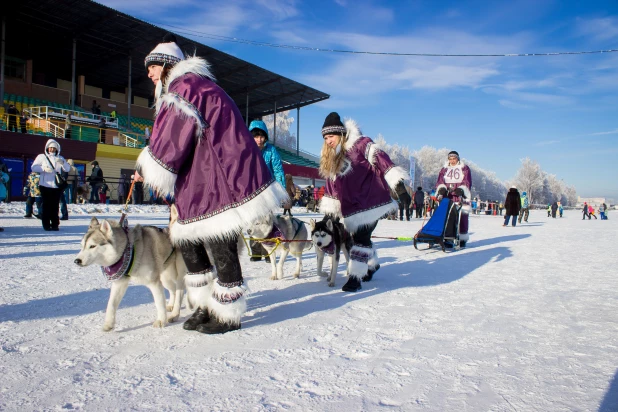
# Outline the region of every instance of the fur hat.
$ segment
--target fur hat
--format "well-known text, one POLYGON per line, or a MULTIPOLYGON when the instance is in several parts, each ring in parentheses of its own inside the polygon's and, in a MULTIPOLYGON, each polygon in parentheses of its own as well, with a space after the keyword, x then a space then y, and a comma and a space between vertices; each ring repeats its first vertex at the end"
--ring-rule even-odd
POLYGON ((185 59, 185 56, 177 44, 175 36, 169 32, 163 39, 162 43, 160 43, 145 57, 145 67, 147 68, 152 65, 158 65, 163 66, 167 65, 172 66, 180 61, 185 59))
POLYGON ((264 132, 266 137, 266 140, 268 140, 268 130, 264 122, 260 120, 254 120, 250 123, 249 127, 249 131, 251 132, 255 129, 258 129, 264 132))
POLYGON ((343 135, 346 133, 346 129, 341 120, 339 114, 335 112, 331 112, 326 118, 323 125, 322 130, 322 136, 330 134, 334 134, 343 135))
POLYGON ((453 151, 449 152, 447 157, 449 157, 453 155, 457 157, 458 159, 460 158, 458 152, 456 151, 453 151))

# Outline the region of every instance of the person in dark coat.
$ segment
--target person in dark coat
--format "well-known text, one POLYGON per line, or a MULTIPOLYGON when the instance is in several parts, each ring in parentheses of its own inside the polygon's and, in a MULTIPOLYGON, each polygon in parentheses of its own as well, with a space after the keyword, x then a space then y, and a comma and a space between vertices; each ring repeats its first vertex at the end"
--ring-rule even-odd
POLYGON ((558 209, 558 205, 557 201, 554 201, 551 206, 551 212, 552 218, 556 218, 558 209))
POLYGON ((238 238, 246 228, 278 209, 288 196, 282 185, 277 182, 268 169, 264 159, 237 106, 230 96, 216 84, 208 62, 199 56, 186 57, 179 47, 174 36, 169 35, 144 58, 148 76, 155 85, 155 120, 149 146, 143 149, 137 160, 135 179, 140 181, 163 197, 169 196, 174 198, 175 215, 170 225, 169 236, 182 255, 188 270, 185 280, 189 299, 197 310, 183 325, 184 329, 209 334, 219 334, 240 329, 242 316, 247 309, 246 288, 238 254, 238 238))
POLYGON ((368 137, 363 135, 355 121, 348 120, 343 124, 338 113, 332 112, 326 117, 322 130, 324 142, 321 154, 319 173, 326 181, 325 192, 320 204, 320 211, 335 218, 339 217, 345 228, 350 234, 353 240, 348 267, 349 278, 342 290, 348 292, 354 292, 361 289, 361 281, 369 281, 379 268, 377 252, 371 240, 371 235, 379 220, 399 207, 389 194, 400 182, 411 179, 403 167, 395 166, 387 154, 383 151, 368 137))
POLYGON ((521 207, 521 198, 519 193, 516 187, 512 186, 509 190, 506 197, 504 204, 506 212, 503 226, 507 226, 511 217, 512 217, 512 226, 515 227, 517 222, 517 220, 521 207))
POLYGON ((99 193, 99 187, 103 181, 103 173, 96 160, 91 163, 92 167, 92 171, 90 176, 86 179, 90 186, 91 186, 91 190, 89 202, 98 204, 100 202, 99 193))
POLYGON ((8 122, 8 131, 18 132, 18 118, 20 113, 19 112, 16 107, 12 104, 10 104, 8 110, 7 108, 8 122))
POLYGON ((406 188, 404 183, 400 182, 394 189, 398 197, 399 205, 399 220, 403 221, 404 211, 405 210, 406 221, 410 221, 410 209, 411 197, 406 188))
POLYGON ((415 217, 418 218, 422 218, 423 213, 424 199, 425 196, 421 186, 419 186, 414 194, 415 213, 415 217))

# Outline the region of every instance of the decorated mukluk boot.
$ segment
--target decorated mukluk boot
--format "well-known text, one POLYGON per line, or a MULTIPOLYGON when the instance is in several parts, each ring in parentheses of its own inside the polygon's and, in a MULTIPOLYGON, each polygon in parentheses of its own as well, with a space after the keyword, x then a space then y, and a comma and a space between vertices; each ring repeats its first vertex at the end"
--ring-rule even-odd
POLYGON ((361 289, 361 281, 368 273, 368 261, 373 255, 373 251, 372 247, 368 247, 355 244, 351 249, 350 254, 350 260, 348 266, 348 272, 349 278, 346 284, 342 288, 343 291, 350 292, 355 292, 361 289))
POLYGON ((216 270, 212 265, 210 267, 200 272, 194 273, 189 272, 185 277, 185 284, 187 288, 187 297, 190 307, 195 307, 196 309, 192 316, 184 322, 183 327, 186 330, 196 330, 199 325, 205 324, 211 319, 208 310, 208 306, 212 293, 214 282, 216 278, 216 270))
POLYGON ((371 257, 368 261, 368 268, 367 273, 362 279, 363 282, 368 282, 372 280, 373 276, 380 268, 380 263, 379 265, 378 260, 377 249, 376 251, 374 247, 373 249, 373 253, 371 257))
POLYGON ((199 333, 212 334, 220 334, 240 329, 242 316, 246 310, 246 296, 247 289, 244 284, 238 253, 238 246, 235 239, 228 241, 214 242, 210 245, 218 277, 214 282, 208 296, 208 311, 210 318, 207 323, 199 325, 196 329, 199 333))

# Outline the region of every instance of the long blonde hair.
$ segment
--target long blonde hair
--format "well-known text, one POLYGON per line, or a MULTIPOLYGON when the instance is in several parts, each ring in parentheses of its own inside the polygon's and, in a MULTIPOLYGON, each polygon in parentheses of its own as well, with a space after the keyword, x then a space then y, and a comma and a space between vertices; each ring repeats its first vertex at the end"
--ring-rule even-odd
POLYGON ((338 154, 337 151, 337 147, 332 148, 324 142, 321 152, 321 157, 320 161, 319 174, 324 178, 332 178, 336 177, 337 173, 341 171, 345 157, 345 144, 348 138, 347 134, 344 136, 340 136, 338 146, 340 149, 338 154))

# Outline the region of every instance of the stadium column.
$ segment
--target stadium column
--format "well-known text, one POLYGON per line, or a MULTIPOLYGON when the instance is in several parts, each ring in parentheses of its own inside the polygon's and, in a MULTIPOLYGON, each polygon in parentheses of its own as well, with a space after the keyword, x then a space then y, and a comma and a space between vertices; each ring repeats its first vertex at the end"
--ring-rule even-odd
POLYGON ((273 124, 273 145, 275 145, 276 139, 277 126, 276 122, 277 108, 277 103, 275 99, 274 105, 273 124))
POLYGON ((299 130, 300 118, 300 107, 297 107, 297 120, 296 118, 297 124, 297 156, 299 156, 299 148, 300 134, 299 130))
POLYGON ((249 91, 247 88, 246 103, 246 117, 245 115, 246 125, 248 128, 249 124, 249 91))
POLYGON ((132 95, 131 97, 132 91, 132 57, 130 54, 128 62, 129 64, 128 81, 127 104, 127 124, 130 132, 132 130, 131 127, 131 107, 132 95))
POLYGON ((73 47, 72 68, 72 75, 71 96, 71 110, 74 111, 75 109, 75 103, 76 81, 76 38, 73 38, 73 47))
POLYGON ((5 56, 5 16, 3 16, 2 19, 1 37, 0 64, 0 96, 3 102, 4 95, 4 78, 5 56))

